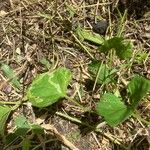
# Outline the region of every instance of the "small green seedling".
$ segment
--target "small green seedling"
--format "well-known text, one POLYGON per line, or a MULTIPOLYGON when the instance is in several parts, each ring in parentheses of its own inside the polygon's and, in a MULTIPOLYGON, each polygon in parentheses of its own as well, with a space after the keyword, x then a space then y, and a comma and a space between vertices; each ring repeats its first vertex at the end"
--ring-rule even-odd
POLYGON ((122 59, 128 59, 132 57, 133 49, 132 51, 133 47, 133 46, 131 42, 124 40, 124 38, 119 36, 113 37, 109 39, 106 39, 98 34, 94 33, 93 33, 90 31, 83 29, 80 27, 79 26, 76 30, 76 33, 80 40, 83 41, 85 40, 86 41, 93 43, 97 45, 99 45, 98 51, 99 50, 101 50, 99 51, 107 54, 110 50, 114 50, 114 51, 119 58, 122 59))
POLYGON ((121 123, 126 120, 129 117, 129 115, 130 117, 137 107, 140 101, 146 94, 146 93, 150 91, 150 80, 144 78, 144 77, 137 75, 129 82, 128 87, 130 103, 129 105, 125 105, 121 97, 119 98, 115 96, 115 95, 111 93, 107 93, 102 96, 97 106, 97 110, 98 114, 104 117, 107 123, 111 126, 115 126, 121 123))

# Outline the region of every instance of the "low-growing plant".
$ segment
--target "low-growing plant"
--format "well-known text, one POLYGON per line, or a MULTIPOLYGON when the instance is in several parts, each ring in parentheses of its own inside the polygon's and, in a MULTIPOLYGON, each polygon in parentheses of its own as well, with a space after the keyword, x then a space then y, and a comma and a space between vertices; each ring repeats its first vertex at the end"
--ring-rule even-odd
POLYGON ((133 46, 131 42, 124 39, 123 37, 117 36, 109 38, 105 38, 98 34, 94 33, 91 32, 93 31, 90 31, 83 29, 80 27, 79 26, 76 30, 76 33, 80 40, 82 41, 86 40, 85 41, 91 42, 97 45, 99 51, 107 54, 111 50, 113 50, 120 59, 128 59, 132 57, 133 50, 133 46))
POLYGON ((108 92, 103 95, 102 96, 97 106, 97 113, 104 117, 108 124, 112 126, 115 126, 119 124, 125 120, 134 113, 134 112, 138 105, 140 101, 145 95, 146 93, 150 91, 150 80, 144 78, 144 77, 137 75, 135 75, 129 83, 127 88, 128 92, 128 96, 130 103, 127 105, 125 105, 123 100, 121 97, 117 97, 113 94, 108 92))
MULTIPOLYGON (((84 108, 81 104, 76 101, 71 99, 67 94, 67 88, 70 83, 72 78, 72 74, 70 70, 62 67, 50 72, 43 73, 38 75, 33 81, 28 89, 26 94, 22 101, 14 102, 0 102, 0 136, 3 137, 6 143, 9 143, 10 139, 11 139, 17 136, 22 137, 22 142, 25 148, 26 146, 30 147, 30 141, 25 135, 30 131, 36 134, 43 134, 43 128, 36 124, 30 124, 28 120, 23 116, 18 116, 15 121, 15 125, 16 127, 12 134, 10 134, 5 137, 5 128, 6 122, 11 113, 23 103, 27 101, 31 103, 33 106, 41 109, 50 106, 63 98, 70 100, 76 104, 80 106, 83 111, 92 111, 88 108, 84 108), (14 108, 6 106, 8 104, 15 104, 14 108)), ((139 75, 135 75, 128 84, 126 88, 127 94, 125 99, 120 96, 116 96, 113 91, 109 91, 105 90, 103 95, 100 95, 100 99, 98 103, 94 112, 101 116, 103 116, 106 122, 111 126, 115 126, 121 123, 127 119, 133 114, 142 98, 150 91, 150 80, 143 77, 139 75), (128 100, 128 104, 124 104, 126 100, 128 100)), ((113 37, 107 40, 97 34, 95 34, 81 28, 78 28, 76 32, 80 39, 89 41, 94 43, 98 45, 99 52, 109 53, 112 49, 120 59, 128 59, 132 57, 132 43, 128 42, 121 37, 113 37)), ((114 81, 118 70, 113 68, 106 64, 97 60, 93 60, 88 66, 88 70, 91 76, 91 79, 95 81, 96 84, 105 85, 110 84, 114 81)), ((20 84, 12 69, 7 65, 3 64, 1 68, 5 74, 10 80, 13 86, 20 89, 20 84)), ((49 63, 45 60, 41 62, 49 68, 49 63)))
MULTIPOLYGON (((101 96, 100 100, 97 105, 96 111, 99 115, 104 116, 105 119, 109 125, 113 126, 117 125, 122 122, 130 116, 131 116, 134 111, 137 107, 140 101, 150 89, 150 81, 141 76, 137 75, 136 76, 132 78, 127 87, 128 93, 128 98, 130 99, 130 103, 127 105, 125 105, 121 97, 117 97, 113 94, 109 92, 108 92, 101 96)), ((68 69, 64 68, 59 68, 54 71, 50 73, 49 72, 38 75, 37 77, 32 83, 29 88, 27 92, 27 100, 34 106, 39 108, 43 108, 51 105, 56 102, 62 98, 64 98, 68 99, 67 92, 67 87, 70 83, 72 74, 68 69)), ((17 118, 15 122, 16 126, 15 134, 18 135, 27 133, 30 129, 36 130, 37 125, 30 125, 24 116, 21 116, 17 118)), ((8 118, 8 117, 13 110, 12 108, 1 104, 0 115, 0 134, 4 136, 4 127, 8 118)), ((104 79, 104 74, 100 79, 100 84, 103 80, 101 79, 104 79)))

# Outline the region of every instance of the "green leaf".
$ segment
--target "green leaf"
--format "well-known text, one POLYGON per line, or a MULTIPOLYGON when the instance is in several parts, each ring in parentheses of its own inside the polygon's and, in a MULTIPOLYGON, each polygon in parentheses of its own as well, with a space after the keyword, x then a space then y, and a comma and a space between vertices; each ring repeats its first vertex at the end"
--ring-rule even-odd
POLYGON ((7 65, 6 64, 2 64, 1 68, 8 79, 10 79, 13 86, 19 89, 21 86, 18 80, 18 79, 15 74, 12 68, 11 68, 7 65))
POLYGON ((121 59, 126 59, 131 58, 132 54, 132 47, 133 47, 131 43, 132 42, 128 42, 126 41, 121 37, 114 37, 110 39, 105 41, 101 47, 100 48, 101 51, 105 53, 107 53, 112 49, 114 49, 116 53, 117 56, 121 59))
POLYGON ((9 115, 11 111, 11 109, 9 107, 5 106, 0 106, 0 135, 3 136, 4 134, 5 125, 9 115))
POLYGON ((139 102, 150 90, 150 80, 147 79, 139 75, 135 75, 133 79, 132 79, 128 85, 128 88, 130 96, 131 107, 134 109, 136 108, 139 102))
POLYGON ((97 106, 97 111, 99 115, 103 116, 107 123, 111 126, 115 126, 122 122, 129 117, 132 113, 132 111, 128 109, 126 105, 120 100, 122 99, 117 97, 111 93, 107 93, 103 95, 99 102, 97 106))
POLYGON ((44 129, 39 125, 37 124, 33 124, 32 126, 31 124, 32 131, 36 134, 43 134, 44 133, 44 129))
POLYGON ((94 81, 98 74, 98 76, 97 83, 100 84, 106 84, 110 82, 112 80, 112 76, 110 76, 110 71, 106 64, 102 64, 98 61, 95 61, 91 62, 88 66, 88 70, 90 73, 93 79, 94 79, 94 81))
POLYGON ((100 34, 93 33, 90 31, 86 31, 88 30, 83 29, 80 27, 79 26, 76 30, 76 33, 80 39, 80 40, 84 41, 85 40, 89 41, 98 45, 100 45, 104 42, 104 38, 99 35, 100 34))
POLYGON ((26 135, 26 134, 30 129, 31 128, 29 124, 27 119, 22 115, 21 115, 17 117, 15 121, 15 124, 17 128, 15 132, 15 134, 20 135, 18 136, 22 136, 26 135))
POLYGON ((58 69, 50 73, 44 73, 38 76, 32 83, 29 89, 28 88, 27 96, 29 100, 32 104, 34 106, 42 108, 42 107, 46 107, 56 102, 61 98, 65 97, 66 95, 67 89, 67 85, 68 87, 70 80, 71 82, 71 73, 68 69, 64 68, 58 68, 58 69))

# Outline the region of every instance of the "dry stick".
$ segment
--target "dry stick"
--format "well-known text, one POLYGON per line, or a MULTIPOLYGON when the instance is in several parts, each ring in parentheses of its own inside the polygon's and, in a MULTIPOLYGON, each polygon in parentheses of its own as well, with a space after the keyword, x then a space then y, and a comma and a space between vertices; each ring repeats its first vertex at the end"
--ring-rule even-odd
MULTIPOLYGON (((0 14, 0 17, 5 17, 10 14, 15 12, 18 11, 26 9, 30 6, 34 4, 42 2, 44 0, 39 0, 37 1, 36 1, 32 3, 32 2, 27 5, 25 6, 27 7, 21 7, 17 8, 19 7, 12 9, 14 10, 8 11, 10 12, 0 11, 0 12, 4 14, 0 14)), ((11 0, 11 1, 12 1, 13 0, 11 0)))
POLYGON ((45 124, 41 125, 46 131, 50 131, 51 132, 56 136, 59 141, 60 141, 65 145, 71 150, 80 150, 76 147, 74 146, 76 145, 74 145, 69 141, 64 137, 66 136, 64 136, 58 132, 56 128, 49 124, 47 124, 43 125, 45 124))
POLYGON ((101 3, 98 3, 84 6, 80 6, 77 8, 81 9, 79 8, 85 8, 83 7, 88 8, 89 8, 97 6, 109 5, 113 3, 112 2, 108 2, 104 3, 105 2, 101 3))

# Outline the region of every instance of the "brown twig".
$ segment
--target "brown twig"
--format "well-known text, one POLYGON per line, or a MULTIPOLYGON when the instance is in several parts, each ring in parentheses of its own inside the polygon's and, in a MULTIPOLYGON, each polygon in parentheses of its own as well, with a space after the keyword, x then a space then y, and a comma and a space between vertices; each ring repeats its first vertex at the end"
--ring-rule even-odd
POLYGON ((78 148, 65 138, 65 136, 64 136, 58 132, 56 128, 51 125, 47 124, 42 124, 44 125, 40 125, 47 131, 50 131, 51 132, 56 136, 59 141, 60 141, 65 145, 71 150, 80 150, 78 148))

